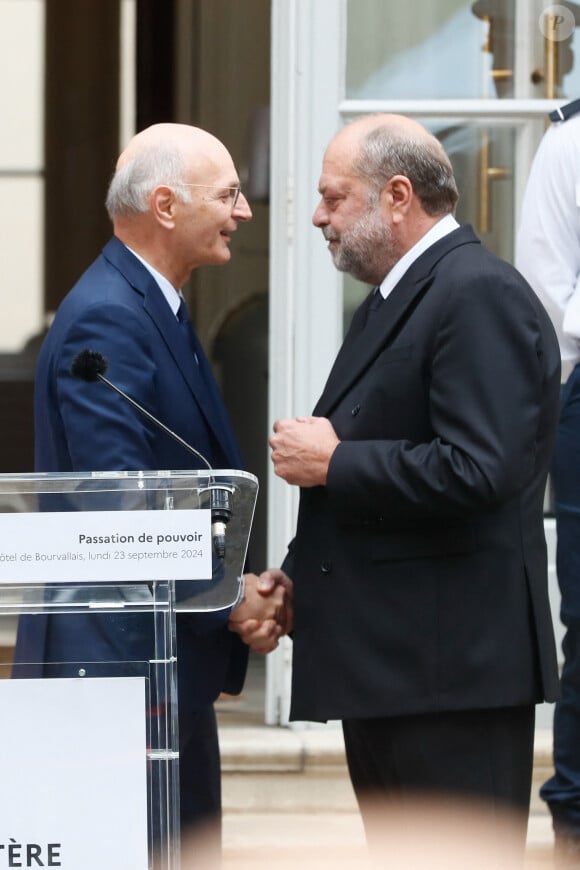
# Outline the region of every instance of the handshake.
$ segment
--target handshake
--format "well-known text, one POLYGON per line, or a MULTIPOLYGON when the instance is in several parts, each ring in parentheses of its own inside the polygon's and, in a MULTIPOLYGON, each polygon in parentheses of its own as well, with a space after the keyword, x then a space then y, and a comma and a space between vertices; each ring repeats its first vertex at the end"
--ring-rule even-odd
POLYGON ((230 630, 238 634, 244 642, 255 652, 268 653, 277 647, 280 637, 291 632, 293 625, 293 588, 291 579, 280 569, 270 569, 258 575, 250 573, 245 575, 245 594, 241 602, 231 613, 228 626, 230 630))

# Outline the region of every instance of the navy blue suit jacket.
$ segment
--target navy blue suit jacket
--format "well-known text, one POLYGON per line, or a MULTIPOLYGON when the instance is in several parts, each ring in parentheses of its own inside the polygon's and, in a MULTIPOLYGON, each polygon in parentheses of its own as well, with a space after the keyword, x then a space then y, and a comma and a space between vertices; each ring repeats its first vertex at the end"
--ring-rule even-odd
MULTIPOLYGON (((205 456, 214 468, 242 468, 242 459, 216 383, 203 380, 181 328, 149 270, 114 236, 61 304, 39 354, 35 386, 35 465, 37 471, 62 471, 188 469, 205 467, 188 451, 150 423, 118 395, 101 383, 89 384, 70 375, 71 364, 78 351, 88 348, 101 352, 108 361, 107 377, 205 456)), ((146 634, 133 616, 55 616, 23 616, 20 621, 15 662, 110 661, 151 657, 146 634)), ((239 693, 246 672, 247 648, 227 628, 228 611, 213 614, 178 614, 179 710, 196 710, 214 701, 220 692, 239 693)), ((71 666, 63 665, 58 674, 75 673, 71 666)))

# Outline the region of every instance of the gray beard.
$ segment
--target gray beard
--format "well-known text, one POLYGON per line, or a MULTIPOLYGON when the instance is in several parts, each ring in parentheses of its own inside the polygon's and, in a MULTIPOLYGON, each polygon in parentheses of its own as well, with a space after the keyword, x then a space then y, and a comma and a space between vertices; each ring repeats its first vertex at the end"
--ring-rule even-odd
MULTIPOLYGON (((378 208, 372 208, 367 212, 349 229, 342 233, 338 247, 330 252, 335 266, 340 271, 350 274, 356 279, 369 284, 379 284, 399 258, 396 252, 391 228, 382 222, 378 208)), ((338 239, 329 228, 325 227, 322 231, 326 241, 338 239)))

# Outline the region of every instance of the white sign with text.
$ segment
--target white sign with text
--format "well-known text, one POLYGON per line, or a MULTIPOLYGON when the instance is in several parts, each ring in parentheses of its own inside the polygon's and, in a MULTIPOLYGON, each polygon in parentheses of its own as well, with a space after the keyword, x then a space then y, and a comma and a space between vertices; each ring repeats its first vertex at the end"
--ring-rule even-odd
POLYGON ((0 681, 0 746, 4 747, 0 759, 0 869, 11 867, 58 867, 70 870, 146 870, 148 866, 145 680, 139 677, 86 679, 29 679, 0 681))
POLYGON ((109 511, 10 513, 0 513, 0 584, 40 582, 116 582, 162 580, 200 580, 212 578, 210 511, 204 509, 167 511, 109 511))

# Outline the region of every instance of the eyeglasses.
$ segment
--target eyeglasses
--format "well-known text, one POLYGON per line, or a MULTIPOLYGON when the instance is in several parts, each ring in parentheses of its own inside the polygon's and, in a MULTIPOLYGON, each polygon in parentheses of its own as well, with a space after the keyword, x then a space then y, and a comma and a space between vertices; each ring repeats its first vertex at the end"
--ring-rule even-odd
POLYGON ((183 186, 199 187, 203 188, 221 190, 223 194, 218 198, 227 200, 233 211, 237 203, 241 192, 241 186, 232 187, 215 185, 209 185, 180 182, 183 186))

